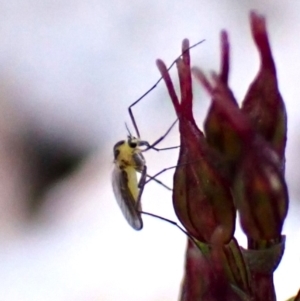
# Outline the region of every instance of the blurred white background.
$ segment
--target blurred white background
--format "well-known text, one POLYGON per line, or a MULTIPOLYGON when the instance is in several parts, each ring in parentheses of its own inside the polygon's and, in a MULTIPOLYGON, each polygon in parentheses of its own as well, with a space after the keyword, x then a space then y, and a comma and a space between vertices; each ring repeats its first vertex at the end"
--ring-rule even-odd
MULTIPOLYGON (((284 232, 287 236, 287 249, 283 260, 275 275, 278 300, 283 300, 296 293, 299 287, 300 256, 299 185, 300 176, 298 127, 300 122, 299 89, 300 67, 300 2, 272 0, 242 1, 227 0, 143 1, 64 0, 58 1, 0 0, 0 64, 1 68, 0 109, 0 177, 0 300, 11 301, 45 301, 176 300, 182 279, 186 238, 173 226, 149 217, 144 217, 144 229, 137 233, 128 226, 115 202, 110 183, 113 163, 112 148, 117 141, 126 138, 125 120, 131 126, 126 108, 155 83, 159 76, 154 61, 161 57, 169 65, 179 53, 182 39, 189 38, 192 44, 204 38, 205 43, 192 50, 192 63, 208 71, 219 68, 219 33, 221 29, 228 29, 231 45, 231 71, 230 84, 237 98, 242 100, 248 86, 258 71, 258 56, 250 34, 248 15, 250 9, 255 9, 267 16, 268 30, 277 67, 281 92, 286 102, 289 118, 289 131, 287 155, 287 179, 292 200, 284 232), (52 151, 59 156, 62 152, 67 160, 80 162, 75 169, 64 178, 56 177, 50 181, 45 180, 51 160, 59 161, 52 151)), ((162 82, 154 91, 133 109, 143 138, 151 142, 160 137, 176 118, 162 82)), ((144 210, 176 220, 172 210, 171 193, 153 182, 145 188, 143 199, 144 210)), ((150 151, 147 155, 149 173, 154 174, 161 169, 176 164, 177 151, 158 153, 150 151)), ((200 124, 210 101, 198 86, 195 112, 200 124)), ((178 144, 178 136, 175 129, 163 142, 166 147, 178 144)), ((172 186, 172 172, 168 172, 160 178, 172 186)), ((239 231, 238 236, 244 242, 239 231)))

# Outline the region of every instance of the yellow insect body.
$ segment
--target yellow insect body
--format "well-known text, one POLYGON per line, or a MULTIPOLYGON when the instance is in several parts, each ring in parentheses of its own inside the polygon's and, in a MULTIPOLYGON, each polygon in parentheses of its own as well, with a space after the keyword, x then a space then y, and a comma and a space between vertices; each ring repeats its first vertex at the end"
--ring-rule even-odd
POLYGON ((130 166, 128 167, 127 167, 123 170, 125 171, 127 175, 127 179, 128 187, 133 197, 137 204, 137 201, 139 192, 138 185, 137 174, 135 168, 134 168, 130 166))
POLYGON ((142 229, 143 225, 141 215, 141 204, 140 200, 146 178, 146 169, 145 160, 141 152, 140 146, 148 145, 148 142, 137 139, 131 136, 129 136, 127 141, 123 140, 115 144, 114 149, 114 161, 115 165, 112 180, 114 193, 122 212, 127 221, 134 229, 138 230, 142 229), (141 177, 138 182, 137 172, 141 172, 141 177))

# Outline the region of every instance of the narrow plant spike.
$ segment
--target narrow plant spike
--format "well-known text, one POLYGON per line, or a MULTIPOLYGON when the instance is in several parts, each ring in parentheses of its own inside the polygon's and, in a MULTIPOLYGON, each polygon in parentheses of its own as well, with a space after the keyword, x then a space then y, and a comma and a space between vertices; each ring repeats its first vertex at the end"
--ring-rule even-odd
POLYGON ((220 77, 221 80, 224 84, 228 84, 229 75, 230 67, 230 46, 228 37, 228 33, 224 30, 222 30, 220 35, 221 47, 221 58, 220 77))
POLYGON ((284 155, 287 136, 287 120, 285 106, 278 88, 276 69, 271 50, 267 32, 265 18, 253 11, 250 15, 250 19, 252 35, 260 55, 260 69, 256 77, 250 86, 242 105, 241 110, 248 115, 256 131, 262 135, 266 141, 270 143, 279 156, 282 163, 281 162, 283 171, 285 159, 284 155))
MULTIPOLYGON (((213 100, 209 109, 207 116, 204 122, 204 130, 207 141, 211 145, 221 153, 225 155, 228 160, 232 160, 232 157, 235 157, 234 145, 235 138, 230 130, 227 125, 219 115, 220 113, 218 109, 213 100)), ((228 87, 229 69, 230 69, 230 46, 228 38, 228 35, 226 31, 222 31, 220 36, 221 46, 221 63, 219 77, 224 86, 228 87)), ((208 81, 202 72, 199 69, 198 80, 200 80, 203 86, 207 89, 208 85, 207 83, 208 81)), ((228 89, 230 95, 230 99, 237 107, 237 103, 232 93, 229 88, 228 89)), ((208 90, 212 97, 215 92, 211 85, 208 90)))
MULTIPOLYGON (((204 130, 207 142, 215 149, 218 150, 227 162, 229 176, 231 177, 234 171, 234 164, 240 152, 240 143, 239 139, 236 135, 235 131, 231 129, 231 125, 228 124, 226 119, 222 118, 221 113, 214 101, 212 101, 204 122, 204 130)), ((233 94, 229 88, 228 83, 230 64, 229 60, 230 54, 230 46, 227 32, 222 30, 220 39, 221 41, 221 63, 219 79, 227 91, 227 97, 237 108, 238 106, 233 94)), ((221 93, 215 89, 222 87, 220 86, 212 86, 211 84, 202 71, 198 68, 193 68, 193 72, 196 77, 213 98, 215 93, 221 93)))

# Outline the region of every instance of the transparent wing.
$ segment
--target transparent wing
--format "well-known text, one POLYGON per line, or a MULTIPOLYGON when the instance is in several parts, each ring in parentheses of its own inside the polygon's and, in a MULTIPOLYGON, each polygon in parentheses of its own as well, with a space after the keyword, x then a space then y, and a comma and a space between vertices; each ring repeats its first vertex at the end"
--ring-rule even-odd
POLYGON ((137 210, 135 206, 136 202, 130 191, 128 187, 128 176, 126 171, 119 169, 118 166, 115 166, 112 175, 112 185, 116 200, 125 218, 132 228, 136 230, 141 230, 143 226, 141 215, 137 210))

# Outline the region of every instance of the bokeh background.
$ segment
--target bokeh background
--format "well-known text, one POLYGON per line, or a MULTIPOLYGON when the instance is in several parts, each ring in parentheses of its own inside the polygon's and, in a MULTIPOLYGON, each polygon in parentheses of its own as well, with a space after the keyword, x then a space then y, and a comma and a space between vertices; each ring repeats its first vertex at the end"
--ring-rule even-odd
MULTIPOLYGON (((248 16, 250 8, 266 14, 272 47, 277 66, 280 89, 285 100, 289 117, 287 157, 287 179, 290 190, 291 202, 289 214, 284 230, 287 237, 286 254, 275 275, 278 300, 283 300, 295 293, 299 287, 300 255, 300 187, 299 133, 300 113, 299 97, 300 59, 300 2, 273 0, 240 1, 228 0, 143 1, 99 0, 43 0, 0 0, 0 178, 0 300, 11 301, 94 301, 177 300, 183 272, 186 237, 175 227, 150 217, 144 217, 144 229, 140 232, 133 231, 124 220, 114 198, 111 187, 111 173, 113 166, 112 146, 118 141, 126 137, 125 121, 133 131, 127 110, 128 106, 154 84, 159 77, 155 64, 157 57, 170 64, 179 53, 182 39, 189 38, 192 44, 206 38, 205 42, 192 51, 192 63, 208 71, 219 68, 219 33, 222 28, 229 31, 232 55, 230 84, 237 98, 242 100, 248 86, 258 70, 258 56, 250 35, 248 16)), ((151 142, 161 136, 176 118, 163 82, 133 109, 142 137, 151 142)), ((155 183, 149 183, 144 191, 143 202, 144 210, 176 220, 172 208, 171 193, 155 183)), ((177 150, 157 153, 151 150, 146 154, 150 174, 176 164, 177 150)), ((200 126, 209 103, 207 96, 200 87, 195 86, 195 113, 200 126)), ((162 146, 171 146, 179 144, 176 129, 163 141, 162 146)), ((160 176, 164 182, 172 187, 172 170, 160 176)), ((239 241, 243 244, 245 240, 241 232, 237 230, 239 241)))

